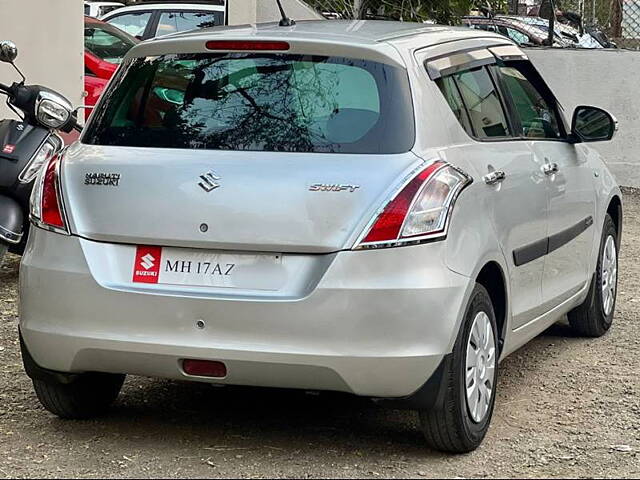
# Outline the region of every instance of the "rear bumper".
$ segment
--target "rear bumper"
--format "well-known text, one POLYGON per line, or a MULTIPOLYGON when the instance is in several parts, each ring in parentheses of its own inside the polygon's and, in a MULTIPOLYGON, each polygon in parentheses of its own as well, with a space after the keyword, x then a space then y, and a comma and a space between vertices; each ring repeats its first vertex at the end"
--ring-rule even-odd
POLYGON ((132 374, 198 381, 212 381, 186 375, 181 368, 182 358, 218 360, 227 364, 228 375, 215 383, 343 391, 373 397, 402 397, 414 393, 427 381, 452 347, 472 282, 444 267, 443 242, 411 247, 306 257, 305 268, 316 273, 294 272, 306 285, 284 283, 285 294, 253 295, 201 289, 196 292, 155 289, 146 291, 124 281, 107 265, 122 262, 132 247, 101 244, 74 237, 68 237, 34 228, 21 267, 21 332, 30 355, 39 367, 57 372, 78 373, 89 371, 132 374), (197 320, 205 320, 205 329, 195 327, 197 320))

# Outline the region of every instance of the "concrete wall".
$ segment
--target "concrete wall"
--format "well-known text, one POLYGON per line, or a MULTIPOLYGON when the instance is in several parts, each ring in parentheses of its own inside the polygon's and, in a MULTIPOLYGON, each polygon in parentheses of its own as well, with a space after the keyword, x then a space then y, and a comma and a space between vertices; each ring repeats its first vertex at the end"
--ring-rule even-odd
MULTIPOLYGON (((234 25, 259 23, 276 21, 281 18, 275 0, 229 0, 229 24, 234 25)), ((300 0, 282 0, 283 7, 290 18, 297 20, 317 19, 322 18, 300 0)))
POLYGON ((611 142, 593 144, 596 149, 601 152, 620 184, 627 186, 640 187, 640 52, 623 50, 588 50, 528 49, 527 53, 562 103, 570 120, 575 106, 583 104, 601 107, 613 114, 619 120, 619 131, 615 139, 611 142))
MULTIPOLYGON (((83 54, 84 50, 83 0, 0 0, 0 40, 10 40, 17 44, 20 53, 16 62, 27 78, 27 83, 44 85, 63 94, 76 106, 82 104, 84 64, 83 54)), ((0 82, 7 84, 20 79, 10 65, 0 63, 0 82)), ((16 117, 1 101, 0 106, 0 118, 16 117)))
MULTIPOLYGON (((295 20, 299 20, 318 19, 322 17, 300 0, 282 0, 282 4, 287 16, 295 20)), ((257 0, 257 22, 266 22, 279 21, 281 18, 279 11, 276 6, 276 0, 257 0)))
POLYGON ((230 1, 228 7, 228 23, 231 25, 240 25, 256 23, 256 18, 257 2, 261 0, 243 0, 239 1, 230 1))

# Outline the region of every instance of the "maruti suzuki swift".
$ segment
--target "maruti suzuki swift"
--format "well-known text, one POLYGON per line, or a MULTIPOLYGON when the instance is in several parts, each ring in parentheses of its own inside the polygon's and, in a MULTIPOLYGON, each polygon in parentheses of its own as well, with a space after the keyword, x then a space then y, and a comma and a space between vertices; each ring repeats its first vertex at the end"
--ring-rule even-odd
POLYGON ((25 367, 43 407, 62 418, 87 418, 104 412, 117 397, 126 374, 224 384, 339 391, 372 398, 381 405, 418 410, 427 445, 447 452, 466 452, 478 447, 487 431, 494 407, 500 361, 567 314, 575 333, 594 338, 609 330, 614 316, 622 216, 621 193, 604 161, 588 143, 611 140, 617 128, 615 118, 597 107, 578 106, 568 122, 560 103, 524 53, 509 39, 484 31, 394 22, 311 21, 283 27, 276 24, 197 31, 141 43, 128 53, 87 124, 81 139, 45 166, 32 197, 32 230, 22 263, 20 332, 25 367))

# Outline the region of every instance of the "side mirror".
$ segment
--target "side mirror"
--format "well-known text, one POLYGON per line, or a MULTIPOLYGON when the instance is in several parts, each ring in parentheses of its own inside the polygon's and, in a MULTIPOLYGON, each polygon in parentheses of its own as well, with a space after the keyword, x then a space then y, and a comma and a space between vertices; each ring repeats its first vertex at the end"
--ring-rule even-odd
POLYGON ((587 106, 578 106, 575 110, 573 115, 571 133, 571 139, 574 143, 585 142, 609 141, 613 138, 618 129, 618 123, 616 119, 606 111, 597 107, 587 106))
POLYGON ((6 63, 12 64, 18 56, 18 48, 13 42, 9 41, 0 41, 0 61, 6 63))

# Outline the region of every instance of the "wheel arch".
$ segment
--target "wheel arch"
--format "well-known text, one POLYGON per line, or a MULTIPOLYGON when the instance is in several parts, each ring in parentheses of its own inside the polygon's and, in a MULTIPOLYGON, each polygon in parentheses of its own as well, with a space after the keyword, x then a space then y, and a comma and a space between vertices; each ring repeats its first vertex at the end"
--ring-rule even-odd
MULTIPOLYGON (((502 258, 497 252, 493 252, 495 256, 490 255, 477 265, 482 266, 474 275, 468 276, 469 280, 468 290, 461 308, 459 321, 456 326, 452 340, 452 347, 463 325, 469 299, 476 283, 481 284, 488 292, 494 307, 499 335, 498 343, 501 353, 507 336, 509 321, 508 284, 506 280, 505 267, 500 263, 502 258)), ((453 352, 445 355, 441 363, 433 374, 429 377, 424 385, 411 395, 403 398, 380 398, 374 399, 377 404, 390 408, 420 410, 433 408, 442 402, 447 383, 443 381, 445 373, 451 366, 453 359, 453 352)))
POLYGON ((496 318, 498 334, 498 340, 500 351, 502 351, 507 331, 508 292, 505 273, 499 263, 495 261, 488 261, 481 269, 476 277, 476 282, 484 287, 488 292, 492 302, 496 318))
POLYGON ((615 193, 612 198, 611 198, 607 207, 606 213, 610 215, 615 225, 617 233, 618 239, 618 249, 620 244, 622 235, 622 229, 623 217, 622 202, 620 196, 615 193))

